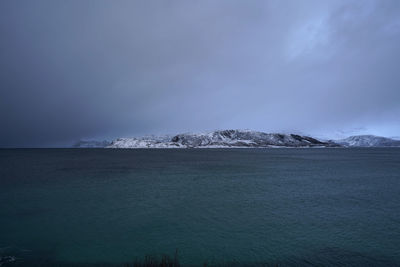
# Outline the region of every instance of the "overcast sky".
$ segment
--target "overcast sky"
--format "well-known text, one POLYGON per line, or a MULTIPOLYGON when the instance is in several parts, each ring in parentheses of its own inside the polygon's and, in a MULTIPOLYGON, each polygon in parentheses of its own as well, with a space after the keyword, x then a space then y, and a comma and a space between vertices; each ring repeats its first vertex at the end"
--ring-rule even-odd
POLYGON ((269 132, 294 132, 328 138, 367 133, 388 136, 400 136, 400 0, 325 1, 321 0, 263 1, 204 0, 122 1, 79 0, 61 1, 1 0, 0 5, 0 146, 53 146, 68 145, 79 139, 108 139, 149 134, 169 134, 230 128, 259 130, 269 132))

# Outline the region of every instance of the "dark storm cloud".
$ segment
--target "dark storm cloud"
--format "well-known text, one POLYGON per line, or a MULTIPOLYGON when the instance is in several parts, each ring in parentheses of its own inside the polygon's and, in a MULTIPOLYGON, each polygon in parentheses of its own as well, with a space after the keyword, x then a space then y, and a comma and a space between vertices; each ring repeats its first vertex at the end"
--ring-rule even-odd
POLYGON ((344 133, 361 132, 399 136, 400 96, 400 1, 153 1, 0 1, 0 146, 46 146, 63 145, 82 138, 108 138, 153 133, 169 133, 227 128, 247 128, 266 131, 294 131, 330 137, 344 133))

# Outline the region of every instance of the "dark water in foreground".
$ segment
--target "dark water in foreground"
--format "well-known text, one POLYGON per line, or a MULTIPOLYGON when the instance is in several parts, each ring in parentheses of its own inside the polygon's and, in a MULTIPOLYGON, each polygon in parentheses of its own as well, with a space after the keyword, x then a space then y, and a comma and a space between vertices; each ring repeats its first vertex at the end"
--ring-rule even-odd
POLYGON ((400 266, 400 149, 376 149, 263 149, 139 150, 64 149, 0 150, 0 255, 15 255, 18 261, 10 265, 31 265, 35 263, 86 264, 104 263, 119 264, 149 255, 172 254, 178 248, 181 263, 199 265, 206 261, 216 264, 227 262, 240 264, 264 263, 288 265, 305 265, 400 266))

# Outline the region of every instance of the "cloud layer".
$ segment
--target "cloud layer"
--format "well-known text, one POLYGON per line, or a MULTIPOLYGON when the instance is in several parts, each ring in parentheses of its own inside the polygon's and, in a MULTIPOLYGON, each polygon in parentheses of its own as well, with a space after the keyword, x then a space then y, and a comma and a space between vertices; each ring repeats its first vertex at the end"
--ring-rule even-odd
POLYGON ((0 1, 0 126, 0 146, 52 146, 65 145, 82 138, 110 138, 126 136, 233 128, 246 128, 270 132, 291 131, 330 137, 366 132, 390 136, 400 135, 400 75, 400 2, 396 0, 372 1, 210 1, 7 1, 0 1))

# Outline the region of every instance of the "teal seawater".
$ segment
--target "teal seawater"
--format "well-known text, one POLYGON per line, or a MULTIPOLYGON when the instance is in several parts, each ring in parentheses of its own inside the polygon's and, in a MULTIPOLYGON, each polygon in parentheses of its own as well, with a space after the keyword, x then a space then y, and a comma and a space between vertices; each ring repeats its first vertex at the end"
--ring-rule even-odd
POLYGON ((18 260, 10 265, 26 265, 59 263, 67 265, 108 264, 121 264, 146 255, 173 254, 177 248, 182 265, 200 265, 207 261, 213 264, 227 263, 240 265, 260 263, 290 265, 400 266, 400 149, 391 148, 349 149, 197 149, 179 150, 38 149, 0 150, 0 255, 14 255, 18 260))

